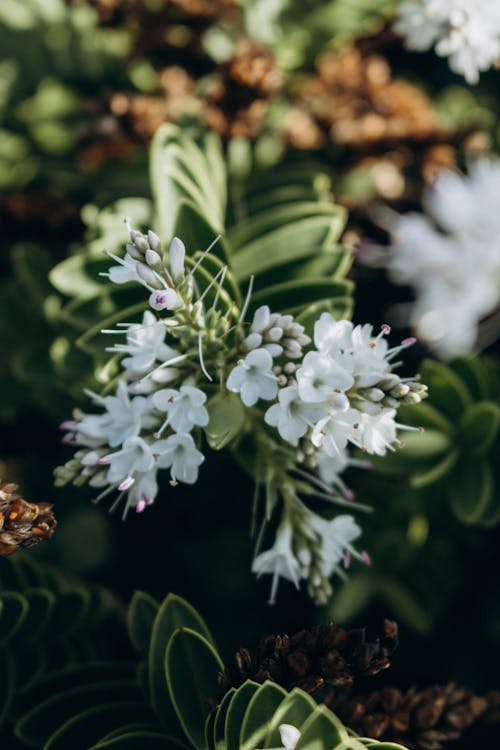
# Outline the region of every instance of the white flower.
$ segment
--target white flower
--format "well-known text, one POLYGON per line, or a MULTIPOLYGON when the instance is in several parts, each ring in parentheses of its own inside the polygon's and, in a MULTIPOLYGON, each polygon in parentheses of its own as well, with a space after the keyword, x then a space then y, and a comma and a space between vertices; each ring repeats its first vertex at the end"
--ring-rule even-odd
POLYGON ((301 736, 300 730, 293 726, 288 724, 283 724, 279 726, 279 730, 282 743, 284 750, 294 750, 301 736))
POLYGON ((278 395, 279 403, 272 405, 265 414, 265 423, 277 428, 282 438, 292 444, 305 435, 308 429, 313 427, 324 411, 323 405, 306 403, 300 397, 297 385, 291 385, 280 390, 278 395))
POLYGON ((360 421, 361 415, 356 409, 349 409, 348 411, 330 415, 322 419, 316 424, 312 433, 311 440, 314 445, 322 450, 329 456, 336 457, 342 454, 348 442, 359 445, 360 421))
POLYGON ((226 383, 228 389, 233 392, 239 393, 244 404, 248 407, 252 406, 261 398, 265 400, 271 400, 277 395, 278 387, 277 379, 272 370, 273 359, 270 353, 264 349, 255 349, 248 354, 244 360, 240 360, 237 365, 230 373, 226 383))
POLYGON ((292 528, 289 522, 285 521, 278 530, 274 544, 272 548, 258 555, 254 560, 252 566, 252 571, 259 577, 265 574, 272 574, 272 581, 270 597, 270 602, 274 603, 278 587, 280 577, 290 581, 298 588, 300 579, 302 574, 302 568, 299 562, 295 556, 292 549, 292 528))
POLYGON ((184 276, 185 270, 184 266, 185 254, 185 247, 183 242, 178 238, 174 236, 169 248, 169 262, 171 274, 174 281, 177 282, 181 280, 184 276))
POLYGON ((174 289, 168 287, 160 290, 154 290, 149 297, 149 304, 151 308, 157 311, 161 311, 165 309, 171 311, 175 310, 183 306, 183 302, 181 298, 174 289))
POLYGON ((154 422, 149 401, 140 395, 130 398, 125 382, 120 379, 115 395, 102 397, 95 394, 91 394, 94 401, 106 410, 102 415, 86 415, 75 425, 77 432, 77 441, 86 444, 85 440, 93 440, 100 444, 107 443, 112 449, 124 442, 128 437, 139 434, 142 427, 151 426, 154 422))
POLYGON ((348 402, 342 392, 349 389, 354 383, 354 379, 351 374, 329 357, 318 352, 308 352, 305 356, 301 365, 296 374, 300 396, 304 401, 314 403, 329 401, 334 409, 346 409, 348 402))
POLYGON ((119 484, 118 490, 127 490, 132 486, 135 481, 134 473, 147 473, 153 468, 155 461, 151 446, 140 437, 133 436, 126 439, 121 449, 98 460, 98 464, 109 465, 107 476, 108 481, 112 484, 119 484))
POLYGON ((117 265, 111 266, 107 272, 100 274, 109 278, 111 282, 118 284, 124 284, 133 281, 140 281, 137 271, 137 261, 127 253, 126 253, 123 259, 116 258, 117 262, 117 265))
POLYGON ((397 426, 395 420, 396 412, 392 409, 388 409, 377 415, 371 415, 364 413, 360 415, 361 429, 361 447, 371 454, 384 455, 390 449, 397 440, 396 432, 397 426))
POLYGON ((409 284, 414 288, 416 300, 411 309, 410 321, 416 328, 418 334, 443 357, 450 358, 473 350, 481 320, 496 309, 500 300, 500 175, 500 161, 483 158, 471 165, 467 178, 446 172, 440 174, 433 185, 424 193, 424 203, 428 216, 411 214, 388 219, 387 226, 394 238, 387 264, 391 278, 397 283, 409 284))
POLYGON ((140 474, 135 474, 135 482, 128 492, 127 507, 134 507, 137 513, 143 512, 145 508, 153 503, 158 493, 158 486, 156 476, 158 467, 154 466, 150 471, 140 474))
POLYGON ((171 479, 175 482, 180 481, 189 484, 195 483, 198 477, 198 469, 204 460, 203 454, 197 450, 193 438, 188 434, 175 433, 164 440, 156 441, 152 447, 156 456, 158 456, 157 462, 158 468, 170 468, 171 479))
POLYGON ((352 322, 344 320, 338 321, 329 313, 324 312, 320 317, 314 326, 314 342, 317 348, 321 353, 335 357, 343 355, 345 351, 352 347, 352 336, 353 326, 352 322))
POLYGON ((450 66, 453 71, 464 75, 469 84, 478 83, 480 72, 486 70, 500 58, 500 5, 492 0, 409 0, 400 4, 398 20, 394 27, 395 31, 405 37, 407 48, 419 51, 429 49, 434 43, 436 53, 441 56, 448 57, 450 66))
POLYGON ((130 371, 133 377, 149 372, 157 361, 165 361, 176 356, 177 352, 164 343, 166 331, 165 326, 149 311, 145 311, 141 324, 131 324, 126 328, 127 344, 117 344, 106 349, 111 352, 125 353, 129 355, 122 360, 122 364, 130 371))
POLYGON ((162 429, 168 425, 177 433, 188 433, 196 426, 207 426, 209 419, 208 411, 204 406, 207 396, 199 389, 189 385, 183 385, 179 390, 163 389, 152 395, 152 402, 157 409, 167 414, 167 419, 162 429))
POLYGON ((351 556, 364 560, 364 556, 356 551, 352 544, 361 534, 361 530, 351 515, 341 515, 328 522, 315 514, 311 514, 310 525, 319 536, 321 541, 321 571, 325 578, 329 578, 334 572, 338 571, 338 566, 348 552, 348 561, 351 556))

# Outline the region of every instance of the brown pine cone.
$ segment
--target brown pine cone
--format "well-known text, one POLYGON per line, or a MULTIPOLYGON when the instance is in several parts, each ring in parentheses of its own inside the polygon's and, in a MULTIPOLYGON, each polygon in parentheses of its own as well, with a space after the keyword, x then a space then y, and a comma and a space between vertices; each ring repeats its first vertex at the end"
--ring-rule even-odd
POLYGON ((383 637, 371 642, 367 641, 365 629, 347 631, 333 623, 317 626, 310 630, 301 631, 295 635, 269 636, 263 639, 253 655, 248 649, 240 649, 235 656, 234 665, 227 667, 219 677, 219 683, 224 692, 240 685, 249 678, 259 683, 270 680, 279 684, 288 690, 298 687, 312 694, 324 685, 335 687, 351 684, 356 677, 375 675, 390 666, 390 656, 397 645, 398 633, 397 623, 385 620, 383 637))
POLYGON ((243 39, 238 42, 233 57, 226 63, 220 66, 216 79, 208 93, 203 106, 203 115, 206 124, 224 137, 240 137, 255 138, 260 134, 267 109, 267 99, 282 88, 284 79, 271 52, 248 39, 243 39))
POLYGON ((329 696, 325 702, 347 726, 362 736, 368 736, 377 740, 398 742, 412 750, 442 750, 448 742, 458 740, 466 730, 479 723, 500 723, 500 693, 496 692, 480 698, 470 691, 457 687, 453 682, 445 686, 434 686, 418 692, 415 688, 404 691, 388 687, 372 692, 367 695, 349 699, 341 696, 329 696))
POLYGON ((3 482, 0 486, 0 556, 8 556, 14 553, 18 548, 34 546, 44 539, 50 539, 53 535, 57 522, 52 513, 52 505, 45 503, 34 504, 26 501, 16 493, 17 485, 3 482))

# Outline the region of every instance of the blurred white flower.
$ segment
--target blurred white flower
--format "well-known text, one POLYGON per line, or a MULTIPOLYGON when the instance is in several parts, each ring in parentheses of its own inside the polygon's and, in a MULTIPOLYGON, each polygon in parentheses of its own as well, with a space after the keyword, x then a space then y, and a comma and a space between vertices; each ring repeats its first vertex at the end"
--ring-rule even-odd
POLYGON ((137 272, 137 261, 127 253, 126 253, 123 259, 116 258, 118 264, 110 267, 108 271, 99 274, 106 277, 112 282, 118 284, 123 284, 134 281, 137 282, 141 280, 137 272))
POLYGON ((424 193, 424 204, 427 214, 414 214, 386 217, 385 224, 392 234, 393 242, 386 264, 393 282, 411 285, 415 291, 416 299, 412 308, 410 321, 416 328, 417 333, 442 357, 449 358, 471 351, 477 339, 479 322, 497 308, 500 297, 500 162, 483 157, 470 165, 468 177, 443 171, 424 193))
POLYGON ((320 403, 329 400, 334 408, 342 410, 348 406, 343 392, 349 389, 354 383, 354 378, 341 364, 337 364, 332 358, 318 352, 308 352, 305 356, 301 365, 296 374, 299 393, 303 401, 320 403))
POLYGON ((366 561, 366 557, 355 549, 352 543, 361 536, 361 530, 351 515, 341 515, 328 521, 315 514, 311 514, 310 525, 319 536, 321 541, 321 571, 325 578, 330 578, 334 572, 338 572, 340 563, 345 559, 348 564, 352 556, 360 560, 366 561))
POLYGON ((455 72, 463 75, 469 84, 478 83, 480 72, 489 69, 500 57, 500 4, 494 0, 409 0, 400 4, 398 19, 394 26, 395 31, 404 37, 408 48, 417 51, 428 50, 433 44, 437 55, 448 58, 450 67, 455 72))
POLYGON ((294 750, 301 736, 300 730, 293 726, 288 724, 279 724, 279 729, 282 745, 284 750, 294 750))
POLYGON ((132 436, 125 440, 121 449, 98 460, 98 464, 103 465, 109 465, 107 476, 109 484, 119 484, 118 489, 122 491, 127 490, 135 483, 135 472, 140 474, 148 472, 153 468, 155 461, 151 446, 140 437, 136 436, 132 436))
POLYGON ((270 353, 264 349, 254 349, 244 359, 240 360, 237 365, 230 373, 226 383, 228 389, 233 392, 239 393, 244 404, 248 407, 255 405, 259 399, 270 400, 276 396, 278 391, 278 385, 276 376, 272 370, 273 361, 270 353))
POLYGON ((152 448, 157 458, 157 466, 160 468, 170 468, 170 472, 173 482, 180 481, 189 484, 195 483, 198 477, 198 470, 204 459, 203 454, 197 449, 193 439, 189 434, 176 433, 163 440, 159 440, 153 444, 152 448))
POLYGON ((270 598, 271 603, 275 602, 276 595, 280 578, 284 578, 292 582, 298 589, 302 571, 302 567, 294 554, 292 547, 293 530, 291 525, 286 519, 279 528, 276 537, 275 542, 272 548, 259 554, 254 560, 252 566, 252 571, 259 577, 265 574, 272 574, 272 580, 270 598))
POLYGON ((163 426, 162 431, 168 424, 176 433, 189 433, 196 426, 207 426, 209 419, 208 412, 204 405, 207 398, 201 389, 188 385, 182 385, 180 390, 170 389, 163 389, 153 394, 152 399, 153 404, 158 410, 167 414, 167 418, 163 426))
POLYGON ((185 260, 185 247, 183 242, 178 237, 174 237, 169 248, 169 260, 170 270, 172 277, 175 282, 181 281, 184 276, 185 270, 184 264, 185 260))

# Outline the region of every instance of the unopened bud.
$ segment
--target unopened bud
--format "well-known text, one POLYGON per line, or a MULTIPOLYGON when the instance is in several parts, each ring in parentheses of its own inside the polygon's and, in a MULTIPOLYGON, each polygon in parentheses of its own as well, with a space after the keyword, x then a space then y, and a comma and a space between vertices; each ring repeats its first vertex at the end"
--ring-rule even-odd
POLYGON ((161 266, 162 260, 161 256, 154 250, 148 249, 145 255, 145 260, 147 264, 151 267, 155 268, 156 267, 161 266))
POLYGON ((150 230, 149 229, 147 236, 150 247, 155 251, 159 253, 161 252, 161 244, 160 239, 157 234, 150 230))
POLYGON ((153 272, 151 268, 144 263, 138 262, 136 266, 136 270, 138 275, 146 284, 154 289, 158 289, 159 290, 163 288, 163 284, 156 274, 153 272))

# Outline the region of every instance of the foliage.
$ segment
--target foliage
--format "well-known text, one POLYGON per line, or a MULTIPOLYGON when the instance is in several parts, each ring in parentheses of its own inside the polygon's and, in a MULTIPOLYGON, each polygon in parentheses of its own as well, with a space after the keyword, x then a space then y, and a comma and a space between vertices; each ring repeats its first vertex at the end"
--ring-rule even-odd
POLYGON ((21 747, 92 749, 103 748, 193 748, 203 750, 274 747, 279 743, 278 726, 289 723, 301 731, 300 747, 352 750, 375 746, 381 750, 397 750, 398 745, 354 737, 325 706, 319 706, 309 695, 298 689, 288 693, 274 683, 259 684, 248 681, 236 690, 231 690, 220 700, 217 676, 224 666, 208 629, 200 615, 182 598, 171 594, 160 604, 143 592, 137 591, 131 602, 128 615, 129 635, 140 656, 135 678, 128 662, 94 661, 90 658, 84 663, 51 676, 44 676, 23 696, 17 716, 15 735, 21 747))

